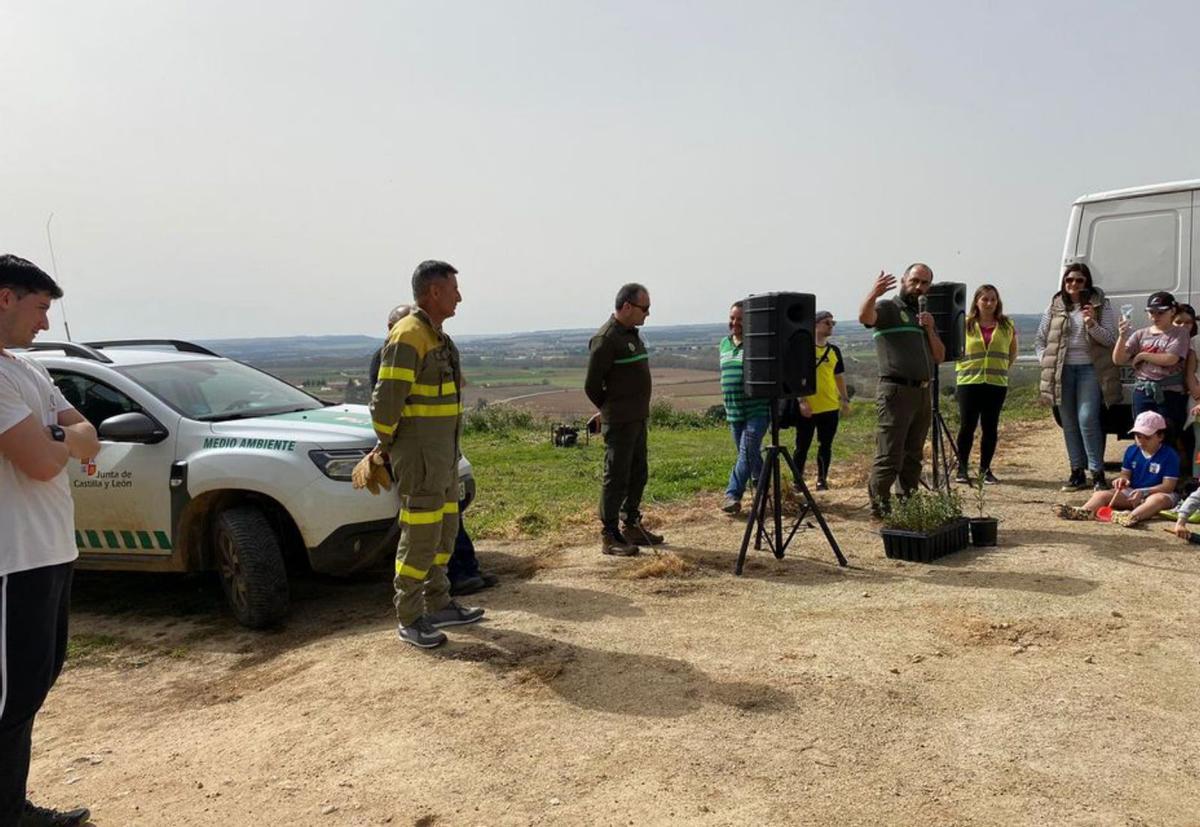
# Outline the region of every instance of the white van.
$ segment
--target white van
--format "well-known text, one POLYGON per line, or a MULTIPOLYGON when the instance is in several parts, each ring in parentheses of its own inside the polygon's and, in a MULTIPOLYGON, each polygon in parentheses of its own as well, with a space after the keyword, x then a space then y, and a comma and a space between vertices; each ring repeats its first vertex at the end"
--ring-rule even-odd
MULTIPOLYGON (((1133 305, 1132 323, 1137 327, 1146 324, 1145 303, 1151 293, 1162 290, 1171 292, 1179 302, 1192 304, 1193 290, 1200 294, 1200 219, 1200 180, 1191 180, 1084 195, 1076 200, 1072 207, 1063 254, 1063 265, 1081 261, 1089 267, 1095 284, 1103 289, 1117 313, 1124 304, 1133 305)), ((1124 404, 1108 411, 1105 420, 1106 433, 1125 433, 1131 423, 1129 404, 1131 397, 1131 371, 1124 369, 1122 375, 1125 392, 1124 404)), ((1057 290, 1063 269, 1059 267, 1053 288, 1057 290)))

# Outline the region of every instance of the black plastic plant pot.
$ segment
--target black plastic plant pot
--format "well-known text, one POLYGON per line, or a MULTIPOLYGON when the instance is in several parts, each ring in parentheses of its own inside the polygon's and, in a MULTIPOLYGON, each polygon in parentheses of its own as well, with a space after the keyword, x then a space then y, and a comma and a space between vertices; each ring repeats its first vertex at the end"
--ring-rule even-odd
POLYGON ((997 546, 998 522, 997 518, 990 517, 970 518, 970 528, 971 544, 976 547, 997 546))
POLYGON ((960 518, 928 533, 886 528, 881 529, 884 545, 885 554, 888 558, 916 562, 929 562, 940 557, 966 548, 970 541, 970 523, 966 518, 960 518))

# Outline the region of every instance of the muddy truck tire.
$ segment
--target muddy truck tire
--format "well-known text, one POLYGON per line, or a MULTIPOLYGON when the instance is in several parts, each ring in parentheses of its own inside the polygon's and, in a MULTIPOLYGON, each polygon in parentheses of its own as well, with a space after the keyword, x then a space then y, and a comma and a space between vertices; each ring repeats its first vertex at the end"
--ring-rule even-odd
POLYGON ((213 535, 215 563, 226 598, 237 620, 246 627, 258 629, 275 625, 287 615, 289 606, 289 593, 287 575, 277 535, 262 511, 254 506, 237 506, 222 510, 215 521, 213 535))

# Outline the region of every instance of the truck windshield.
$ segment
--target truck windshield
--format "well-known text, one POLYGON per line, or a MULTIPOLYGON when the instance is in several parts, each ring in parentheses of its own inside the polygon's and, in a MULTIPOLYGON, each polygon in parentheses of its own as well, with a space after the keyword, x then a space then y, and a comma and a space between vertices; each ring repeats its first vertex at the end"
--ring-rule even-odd
POLYGON ((186 417, 204 421, 214 421, 271 415, 288 412, 318 409, 324 406, 321 401, 275 377, 233 360, 205 360, 159 363, 124 367, 122 372, 186 417))

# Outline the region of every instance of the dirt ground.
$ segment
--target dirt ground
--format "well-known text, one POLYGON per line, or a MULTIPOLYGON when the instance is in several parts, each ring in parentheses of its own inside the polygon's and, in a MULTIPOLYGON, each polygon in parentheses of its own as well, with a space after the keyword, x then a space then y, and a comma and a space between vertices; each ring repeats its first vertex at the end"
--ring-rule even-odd
POLYGON ((654 512, 676 558, 618 560, 602 557, 593 543, 553 553, 483 542, 480 558, 504 583, 478 597, 487 621, 451 633, 451 644, 432 654, 405 647, 396 638, 385 577, 348 583, 314 579, 297 582, 293 617, 284 629, 267 635, 242 630, 222 613, 219 595, 199 580, 80 575, 72 631, 94 645, 68 666, 37 723, 31 785, 35 800, 61 806, 85 801, 98 825, 921 824, 1197 824, 1200 820, 1198 551, 1158 530, 1056 521, 1049 512, 1065 462, 1058 430, 1028 427, 1005 435, 989 510, 1002 518, 999 548, 962 552, 928 565, 888 561, 866 515, 860 486, 837 488, 819 497, 851 566, 840 570, 817 530, 800 534, 783 561, 755 552, 743 578, 731 574, 743 524, 716 514, 718 495, 654 512))

